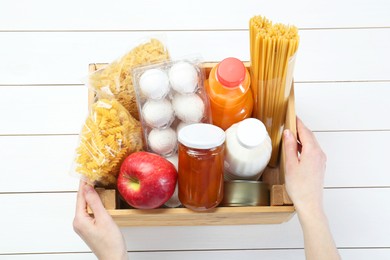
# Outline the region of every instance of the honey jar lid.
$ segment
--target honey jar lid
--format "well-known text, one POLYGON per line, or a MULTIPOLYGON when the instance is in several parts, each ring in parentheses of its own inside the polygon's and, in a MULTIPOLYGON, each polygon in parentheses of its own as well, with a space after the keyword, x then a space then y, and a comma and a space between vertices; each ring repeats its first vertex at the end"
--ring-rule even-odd
POLYGON ((222 129, 217 126, 211 124, 199 123, 188 125, 179 130, 178 136, 178 141, 182 144, 190 148, 201 149, 209 149, 217 147, 221 145, 225 142, 225 133, 222 129))

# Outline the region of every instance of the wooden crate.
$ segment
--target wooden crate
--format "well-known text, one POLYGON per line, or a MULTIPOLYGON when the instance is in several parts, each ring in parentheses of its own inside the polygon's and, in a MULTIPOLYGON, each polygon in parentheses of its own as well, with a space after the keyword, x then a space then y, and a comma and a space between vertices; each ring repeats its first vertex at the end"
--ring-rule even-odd
MULTIPOLYGON (((195 212, 186 208, 161 208, 149 210, 129 209, 119 209, 118 194, 110 190, 99 190, 99 194, 103 200, 107 210, 114 220, 120 226, 188 226, 211 225, 237 225, 260 224, 278 224, 288 221, 295 213, 295 209, 285 190, 284 183, 284 154, 282 149, 279 167, 275 168, 267 168, 263 174, 262 180, 270 185, 270 206, 221 207, 216 208, 206 212, 195 212)), ((285 126, 296 134, 294 87, 292 86, 291 93, 289 97, 285 126)), ((92 72, 104 67, 106 64, 89 64, 89 71, 92 72)), ((215 63, 203 63, 205 73, 207 77, 215 63)), ((93 103, 95 98, 92 90, 89 94, 89 107, 93 103)), ((245 64, 249 69, 249 63, 245 64)))

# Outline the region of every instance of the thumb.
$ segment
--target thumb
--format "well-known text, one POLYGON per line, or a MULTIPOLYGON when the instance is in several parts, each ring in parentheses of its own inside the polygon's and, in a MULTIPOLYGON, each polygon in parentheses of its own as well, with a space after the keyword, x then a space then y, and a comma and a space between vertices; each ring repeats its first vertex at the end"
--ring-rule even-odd
POLYGON ((92 186, 88 185, 86 185, 84 192, 85 192, 84 196, 87 203, 93 212, 94 214, 95 219, 99 219, 108 215, 108 214, 105 208, 104 207, 102 202, 98 194, 92 186))
POLYGON ((298 162, 298 154, 297 141, 290 130, 286 129, 283 133, 283 142, 285 157, 286 168, 288 169, 291 167, 295 166, 298 162))

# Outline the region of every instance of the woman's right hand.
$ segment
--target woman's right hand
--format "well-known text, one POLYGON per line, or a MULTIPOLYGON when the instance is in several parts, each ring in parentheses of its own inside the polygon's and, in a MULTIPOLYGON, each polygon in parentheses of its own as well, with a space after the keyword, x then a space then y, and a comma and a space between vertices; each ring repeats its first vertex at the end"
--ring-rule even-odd
POLYGON ((297 119, 297 130, 299 138, 299 143, 290 130, 285 130, 284 135, 284 142, 286 165, 285 177, 286 189, 296 208, 298 214, 314 213, 323 210, 323 185, 326 166, 326 156, 317 141, 313 133, 304 125, 300 119, 297 119))

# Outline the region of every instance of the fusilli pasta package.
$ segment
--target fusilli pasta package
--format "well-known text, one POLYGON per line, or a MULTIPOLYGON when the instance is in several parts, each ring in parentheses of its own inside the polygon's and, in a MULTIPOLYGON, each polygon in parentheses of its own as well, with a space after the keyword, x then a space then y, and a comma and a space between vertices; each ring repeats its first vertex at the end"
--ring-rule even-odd
POLYGON ((132 80, 132 74, 131 72, 133 68, 141 65, 145 65, 168 60, 169 58, 169 54, 167 49, 161 40, 156 38, 148 38, 132 49, 122 57, 103 68, 90 74, 88 80, 89 87, 96 91, 98 98, 107 97, 117 99, 130 113, 135 119, 139 120, 137 105, 132 80))
POLYGON ((140 122, 133 118, 127 110, 115 99, 108 99, 100 98, 93 104, 80 134, 80 140, 78 148, 76 150, 75 167, 74 171, 88 182, 105 186, 115 185, 119 172, 122 161, 131 153, 141 150, 143 145, 140 122))

